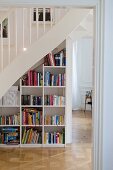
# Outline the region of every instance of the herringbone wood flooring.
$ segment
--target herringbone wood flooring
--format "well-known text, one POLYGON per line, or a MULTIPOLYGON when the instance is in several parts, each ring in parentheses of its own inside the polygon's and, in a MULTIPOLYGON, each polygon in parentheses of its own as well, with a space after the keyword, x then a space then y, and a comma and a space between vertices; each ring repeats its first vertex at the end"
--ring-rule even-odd
POLYGON ((85 116, 84 113, 80 111, 74 111, 73 114, 73 134, 72 132, 73 139, 73 143, 65 148, 48 148, 50 149, 44 148, 29 148, 23 149, 25 148, 9 148, 11 149, 5 148, 0 148, 0 170, 91 170, 91 121, 92 123, 91 117, 91 113, 87 112, 85 116))

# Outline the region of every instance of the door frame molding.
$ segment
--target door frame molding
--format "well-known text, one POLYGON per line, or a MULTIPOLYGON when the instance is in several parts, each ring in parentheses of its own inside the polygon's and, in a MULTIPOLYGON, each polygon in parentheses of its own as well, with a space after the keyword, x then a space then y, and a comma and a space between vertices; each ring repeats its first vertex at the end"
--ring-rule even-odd
POLYGON ((94 68, 95 66, 94 77, 94 100, 93 117, 93 151, 92 149, 93 155, 92 153, 93 170, 102 170, 102 148, 103 140, 102 142, 103 136, 102 134, 103 130, 102 131, 103 123, 103 118, 102 114, 103 110, 103 65, 104 67, 103 60, 103 28, 104 30, 103 16, 102 3, 98 2, 95 6, 94 8, 95 14, 95 27, 94 44, 94 57, 95 61, 94 68))
MULTIPOLYGON (((75 8, 79 7, 86 8, 93 8, 95 12, 95 22, 94 49, 94 55, 95 61, 94 65, 95 69, 94 74, 94 92, 93 119, 93 141, 92 158, 93 166, 92 164, 93 170, 102 170, 102 145, 103 143, 102 138, 103 138, 102 134, 103 130, 102 131, 103 123, 103 115, 102 117, 103 107, 103 49, 104 51, 103 44, 103 31, 104 27, 103 20, 103 12, 102 8, 103 6, 102 2, 99 1, 101 0, 91 0, 86 0, 85 2, 81 0, 75 0, 77 1, 70 2, 70 5, 66 3, 63 1, 61 4, 61 5, 50 4, 46 2, 46 4, 45 5, 43 1, 41 5, 41 0, 40 2, 40 6, 62 6, 75 8)), ((5 4, 3 1, 0 3, 1 7, 12 7, 10 6, 16 7, 31 6, 38 5, 39 7, 39 3, 32 3, 26 2, 20 3, 12 1, 10 4, 5 1, 5 4)))

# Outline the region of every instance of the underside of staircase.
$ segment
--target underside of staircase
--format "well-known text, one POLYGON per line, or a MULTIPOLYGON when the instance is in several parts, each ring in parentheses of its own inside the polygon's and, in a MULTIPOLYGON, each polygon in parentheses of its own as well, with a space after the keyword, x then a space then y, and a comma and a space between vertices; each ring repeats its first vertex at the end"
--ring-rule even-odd
POLYGON ((55 25, 46 33, 39 39, 35 42, 31 44, 27 50, 28 51, 24 51, 9 64, 0 74, 0 98, 4 95, 11 86, 23 75, 30 69, 33 67, 37 66, 39 61, 46 55, 54 49, 67 38, 70 33, 76 28, 77 28, 87 15, 88 15, 89 11, 88 9, 80 10, 82 9, 70 9, 59 22, 55 25))

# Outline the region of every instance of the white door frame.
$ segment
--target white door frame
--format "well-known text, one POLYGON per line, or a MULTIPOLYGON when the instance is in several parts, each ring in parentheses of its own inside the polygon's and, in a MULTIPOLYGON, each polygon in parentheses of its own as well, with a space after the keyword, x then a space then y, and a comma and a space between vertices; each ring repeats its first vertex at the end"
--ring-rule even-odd
MULTIPOLYGON (((102 125, 102 110, 103 102, 102 104, 103 92, 102 94, 103 86, 103 61, 102 54, 103 50, 102 43, 102 32, 103 34, 102 25, 103 27, 102 18, 103 16, 101 12, 102 4, 100 4, 100 0, 96 1, 92 0, 85 0, 87 1, 81 0, 75 0, 70 3, 70 7, 87 7, 94 8, 95 12, 96 19, 95 22, 96 27, 95 28, 95 51, 94 55, 95 59, 95 70, 94 79, 95 77, 94 86, 95 90, 94 91, 94 98, 93 117, 93 159, 93 170, 102 170, 102 125)), ((67 6, 68 8, 69 3, 70 2, 65 0, 61 2, 61 4, 56 1, 48 1, 48 4, 45 0, 45 5, 44 2, 40 1, 39 3, 35 1, 34 6, 37 5, 44 6, 67 6)), ((9 2, 10 4, 10 6, 31 6, 31 3, 32 5, 34 0, 33 0, 30 2, 22 2, 16 1, 10 0, 10 2, 8 1, 4 3, 4 1, 1 1, 0 4, 1 8, 3 6, 9 6, 9 2)))
POLYGON ((102 37, 103 31, 103 24, 102 19, 103 15, 101 12, 102 4, 98 3, 97 3, 94 8, 95 12, 95 24, 94 47, 94 58, 95 62, 94 67, 95 67, 94 71, 94 100, 93 117, 93 150, 92 148, 93 154, 92 153, 93 157, 92 155, 93 170, 102 170, 102 128, 103 124, 102 119, 103 98, 103 62, 102 51, 103 35, 102 37))

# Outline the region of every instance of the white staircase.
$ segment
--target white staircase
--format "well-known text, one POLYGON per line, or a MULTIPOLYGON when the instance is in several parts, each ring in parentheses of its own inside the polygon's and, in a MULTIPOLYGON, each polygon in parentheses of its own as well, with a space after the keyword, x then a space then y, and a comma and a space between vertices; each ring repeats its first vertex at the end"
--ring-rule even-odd
MULTIPOLYGON (((0 99, 10 87, 29 69, 33 66, 48 53, 58 46, 61 42, 63 42, 72 30, 78 27, 85 17, 88 15, 89 11, 88 9, 84 10, 78 9, 68 9, 62 8, 64 9, 56 8, 50 8, 51 18, 50 16, 50 21, 45 21, 45 13, 46 9, 44 7, 43 10, 43 21, 33 21, 33 12, 33 8, 20 8, 16 9, 11 9, 7 11, 6 15, 3 14, 1 25, 3 24, 3 20, 7 17, 8 17, 8 38, 3 38, 2 33, 2 27, 1 27, 0 50, 0 99)), ((38 17, 38 8, 36 8, 35 7, 37 19, 38 17)))

